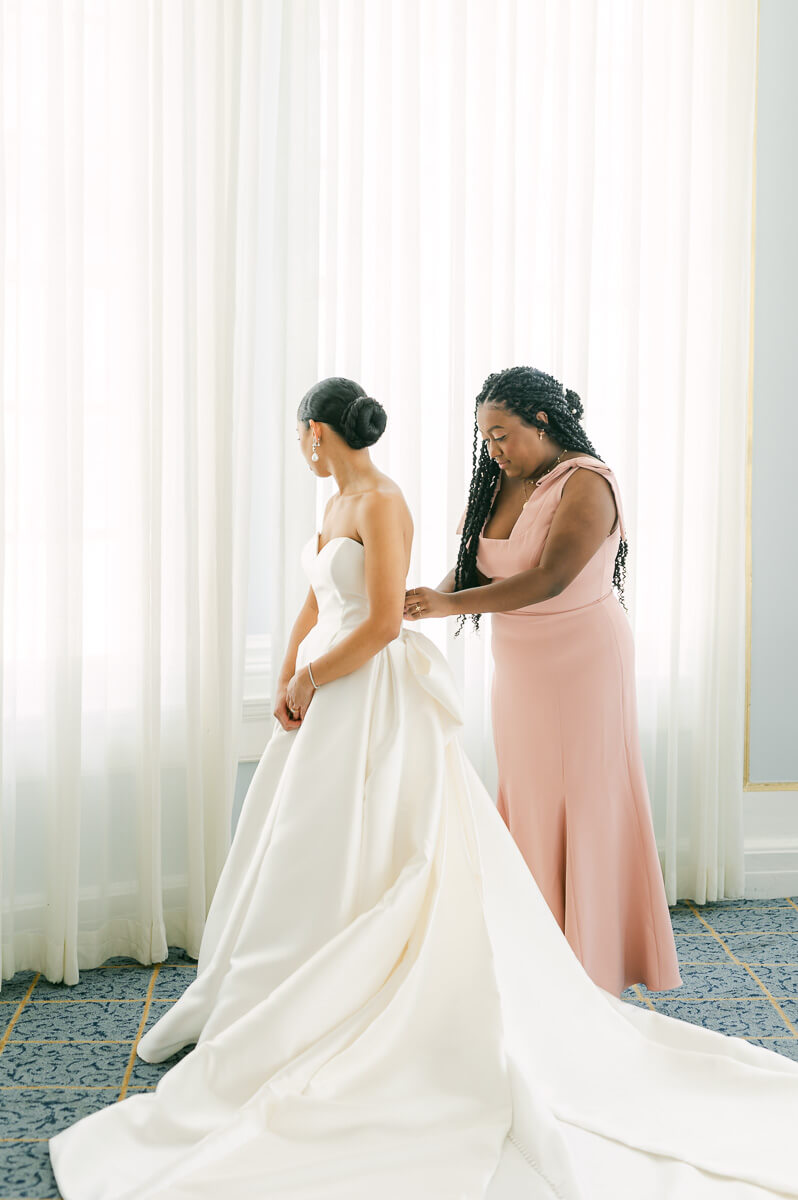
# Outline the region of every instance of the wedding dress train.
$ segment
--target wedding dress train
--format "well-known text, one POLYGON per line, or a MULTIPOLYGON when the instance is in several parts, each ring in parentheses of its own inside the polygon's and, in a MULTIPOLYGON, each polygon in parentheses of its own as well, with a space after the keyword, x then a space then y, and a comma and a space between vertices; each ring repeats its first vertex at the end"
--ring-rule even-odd
MULTIPOLYGON (((51 1158, 63 1200, 261 1200, 666 1200, 763 1200, 798 1195, 798 1065, 760 1048, 625 1004, 593 985, 568 946, 518 850, 460 745, 460 704, 445 660, 425 635, 408 628, 359 670, 319 689, 299 730, 276 728, 252 780, 204 932, 195 982, 138 1043, 142 1059, 160 1062, 194 1041, 196 1047, 163 1076, 154 1092, 135 1095, 83 1119, 50 1140, 51 1158)), ((336 537, 317 554, 314 540, 302 557, 319 603, 319 621, 300 646, 299 665, 317 656, 361 621, 367 610, 362 545, 336 537)))

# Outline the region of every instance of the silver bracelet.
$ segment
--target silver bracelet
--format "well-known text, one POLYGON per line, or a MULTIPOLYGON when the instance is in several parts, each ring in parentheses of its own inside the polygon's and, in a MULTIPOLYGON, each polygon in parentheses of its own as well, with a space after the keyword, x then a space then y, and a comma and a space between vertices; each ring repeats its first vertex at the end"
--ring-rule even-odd
POLYGON ((312 663, 308 662, 307 667, 309 674, 310 679, 313 686, 314 690, 316 690, 318 685, 316 684, 311 668, 311 664, 312 663))

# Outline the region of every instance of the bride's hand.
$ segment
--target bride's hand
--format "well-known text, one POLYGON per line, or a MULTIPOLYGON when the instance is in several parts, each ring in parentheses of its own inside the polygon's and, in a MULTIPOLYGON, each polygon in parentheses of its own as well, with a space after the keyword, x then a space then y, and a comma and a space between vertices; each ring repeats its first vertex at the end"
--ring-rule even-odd
POLYGON ((304 667, 294 674, 287 687, 287 706, 290 712, 294 714, 300 722, 304 719, 315 690, 311 681, 308 669, 304 667))
POLYGON ((433 589, 420 587, 411 589, 406 592, 404 607, 404 617, 410 621, 437 617, 445 617, 453 614, 452 598, 450 594, 433 589))
POLYGON ((276 701, 273 712, 273 714, 283 728, 288 731, 294 730, 300 727, 301 722, 298 718, 294 718, 289 709, 287 699, 287 684, 278 685, 276 701))

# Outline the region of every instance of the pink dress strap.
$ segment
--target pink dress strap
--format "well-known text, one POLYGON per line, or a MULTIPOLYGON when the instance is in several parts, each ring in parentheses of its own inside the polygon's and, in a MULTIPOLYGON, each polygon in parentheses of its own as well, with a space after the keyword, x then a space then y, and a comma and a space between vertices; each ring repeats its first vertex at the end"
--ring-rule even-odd
MULTIPOLYGON (((617 511, 621 540, 626 540, 626 528, 618 484, 613 472, 607 465, 591 456, 586 455, 576 459, 567 460, 556 467, 546 476, 539 486, 549 491, 550 481, 558 481, 557 490, 553 493, 559 502, 565 482, 578 467, 592 470, 607 479, 612 489, 617 511)), ((455 531, 458 537, 462 535, 467 509, 467 505, 461 516, 455 531)), ((493 496, 494 500, 501 482, 501 474, 497 478, 493 496)), ((610 535, 615 532, 615 525, 610 535)))
POLYGON ((610 467, 592 456, 587 455, 567 460, 556 467, 546 476, 539 486, 551 492, 558 504, 565 484, 576 469, 587 469, 599 474, 607 480, 611 487, 616 507, 618 519, 609 536, 612 536, 618 528, 621 540, 626 540, 627 534, 619 487, 614 474, 610 467))

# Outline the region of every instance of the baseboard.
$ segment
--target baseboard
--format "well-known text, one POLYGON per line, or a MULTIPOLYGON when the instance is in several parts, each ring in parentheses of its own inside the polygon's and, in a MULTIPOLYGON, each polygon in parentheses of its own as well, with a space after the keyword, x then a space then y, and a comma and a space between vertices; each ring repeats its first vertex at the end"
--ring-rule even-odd
POLYGON ((275 724, 271 708, 271 701, 259 701, 249 706, 245 700, 243 720, 240 727, 238 742, 238 762, 259 761, 269 740, 275 724))
POLYGON ((752 899, 772 898, 798 895, 798 841, 791 839, 758 839, 745 842, 745 897, 752 899))

